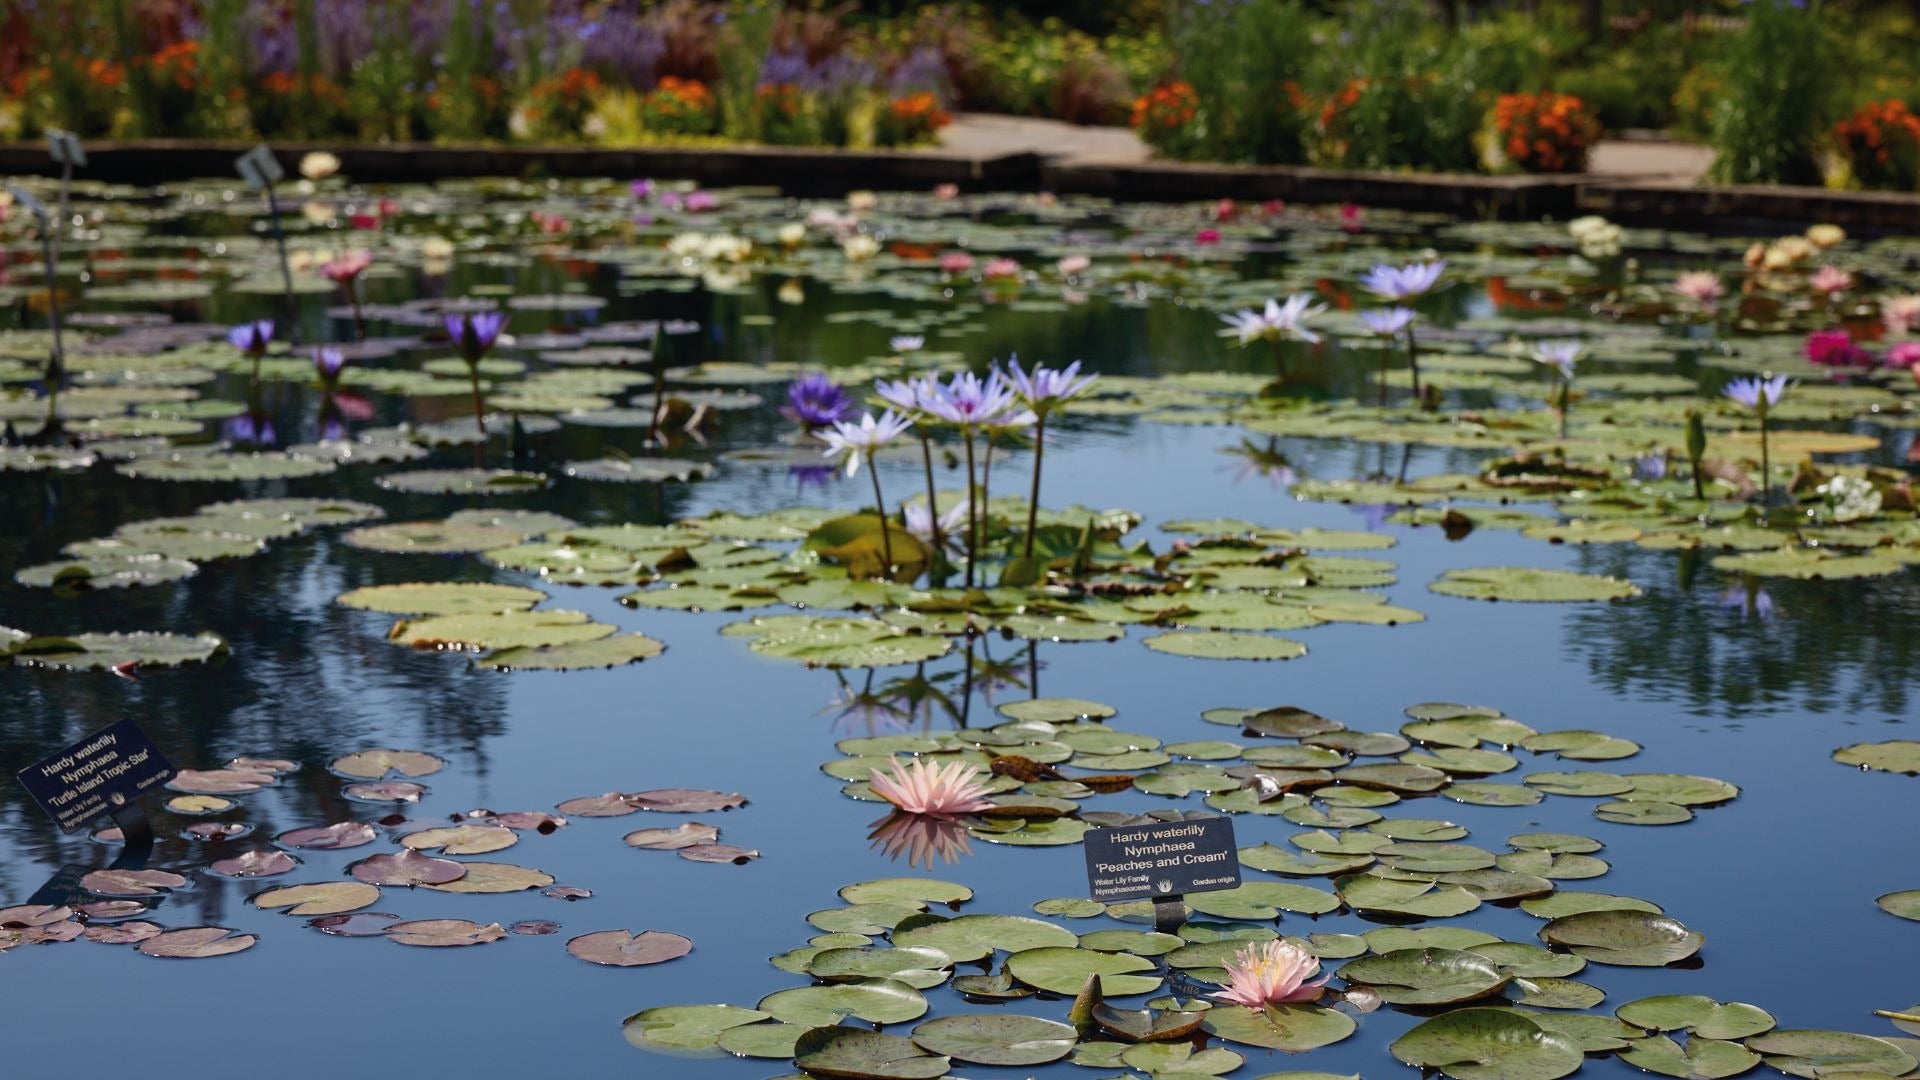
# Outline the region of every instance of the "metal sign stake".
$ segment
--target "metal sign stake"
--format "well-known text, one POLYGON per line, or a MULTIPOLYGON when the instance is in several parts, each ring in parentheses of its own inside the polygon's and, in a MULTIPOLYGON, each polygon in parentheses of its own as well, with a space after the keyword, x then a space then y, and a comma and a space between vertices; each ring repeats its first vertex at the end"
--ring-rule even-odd
POLYGON ((288 325, 291 326, 295 311, 293 285, 285 237, 280 218, 280 212, 273 184, 285 176, 284 170, 267 146, 263 144, 235 159, 235 171, 254 190, 264 192, 269 212, 271 226, 279 255, 288 325))
POLYGON ((57 423, 56 411, 58 395, 65 376, 63 343, 58 288, 57 256, 53 242, 50 214, 44 204, 31 193, 10 183, 8 189, 17 204, 26 209, 36 220, 41 241, 48 297, 49 322, 52 333, 52 346, 44 377, 48 389, 49 401, 45 432, 53 431, 57 423))

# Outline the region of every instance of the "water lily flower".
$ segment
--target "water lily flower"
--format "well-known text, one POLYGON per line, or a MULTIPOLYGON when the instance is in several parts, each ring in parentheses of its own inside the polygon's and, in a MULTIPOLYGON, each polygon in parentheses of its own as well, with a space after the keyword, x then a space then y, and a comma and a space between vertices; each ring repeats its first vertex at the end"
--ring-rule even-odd
POLYGON ((897 756, 891 763, 891 775, 876 769, 870 770, 869 784, 873 792, 905 813, 944 818, 981 811, 990 807, 987 785, 979 768, 969 762, 956 761, 942 766, 921 758, 913 758, 905 766, 897 756))
POLYGON ((950 252, 940 256, 938 260, 938 267, 941 272, 950 276, 964 274, 971 270, 975 263, 974 256, 965 252, 950 252))
POLYGON ((320 273, 337 284, 345 285, 357 279, 374 261, 371 251, 362 249, 347 252, 325 262, 318 268, 320 273))
POLYGON ((1388 308, 1363 311, 1358 315, 1362 325, 1373 335, 1388 338, 1395 337, 1408 327, 1415 319, 1415 312, 1403 306, 1395 306, 1388 308))
POLYGON ((1920 363, 1920 341, 1908 341, 1898 342, 1890 347, 1885 358, 1886 365, 1890 367, 1913 368, 1920 363))
POLYGON ((259 357, 268 350, 275 330, 275 323, 270 318, 236 325, 228 331, 227 340, 235 348, 250 356, 259 357))
POLYGON ((1870 353, 1857 345, 1847 330, 1820 330, 1809 334, 1803 346, 1803 354, 1813 364, 1830 367, 1867 367, 1874 363, 1870 353))
POLYGON ((858 190, 847 193, 846 200, 849 209, 856 212, 861 212, 873 209, 877 205, 878 199, 877 195, 869 190, 858 190))
POLYGON ((957 503, 947 511, 936 516, 925 503, 910 503, 903 506, 904 526, 907 532, 931 546, 940 546, 944 540, 954 542, 956 547, 960 527, 965 520, 966 508, 964 504, 957 503))
POLYGON ((1582 256, 1590 260, 1609 259, 1620 255, 1623 232, 1621 227, 1598 215, 1587 215, 1570 220, 1567 230, 1576 243, 1582 256))
POLYGON ((1669 471, 1668 457, 1663 453, 1643 455, 1635 459, 1632 469, 1634 479, 1644 482, 1653 482, 1665 479, 1669 471))
POLYGON ((806 295, 804 286, 799 278, 789 278, 780 285, 776 293, 777 299, 784 304, 793 305, 805 303, 806 295))
POLYGON ((1723 392, 1726 397, 1763 415, 1767 409, 1778 403, 1789 386, 1788 376, 1778 375, 1767 378, 1756 377, 1735 379, 1726 386, 1723 392))
POLYGON ((1210 212, 1213 219, 1220 222, 1227 222, 1233 220, 1237 211, 1237 205, 1231 197, 1221 197, 1213 206, 1210 212))
POLYGON ((844 254, 849 261, 860 262, 872 257, 880 252, 882 246, 872 236, 864 234, 856 234, 845 239, 840 243, 844 254))
POLYGON ((347 358, 343 350, 334 346, 322 346, 315 349, 313 359, 316 371, 323 387, 330 391, 336 385, 340 375, 347 362, 347 358))
POLYGON ((1809 227, 1805 234, 1805 241, 1823 251, 1836 246, 1845 241, 1847 235, 1844 229, 1837 225, 1828 223, 1820 223, 1809 227))
POLYGON ((1911 333, 1920 328, 1920 293, 1905 293, 1884 298, 1881 302, 1882 321, 1889 332, 1899 334, 1911 333))
POLYGON ((643 178, 634 180, 630 184, 630 192, 634 199, 643 201, 649 199, 654 193, 656 184, 650 179, 643 178))
POLYGON ((1089 257, 1082 255, 1070 255, 1063 257, 1057 261, 1056 268, 1061 275, 1068 277, 1073 277, 1086 271, 1091 265, 1091 261, 1089 257))
POLYGON ((1014 407, 1016 391, 996 369, 984 380, 971 372, 958 373, 944 386, 933 380, 926 384, 929 393, 920 398, 920 409, 937 418, 965 429, 976 428, 995 419, 1014 407))
POLYGON ((339 172, 342 162, 335 154, 324 151, 313 151, 304 155, 298 163, 298 170, 305 179, 316 182, 327 178, 339 172))
POLYGON ((451 259, 456 250, 455 245, 449 240, 443 237, 431 236, 420 241, 419 251, 423 259, 432 262, 441 262, 451 259))
POLYGON ((946 182, 935 186, 932 193, 936 199, 943 201, 949 201, 957 198, 959 194, 959 188, 956 183, 946 182))
POLYGON ((895 335, 889 339, 889 347, 896 353, 907 353, 917 351, 924 347, 925 339, 924 335, 895 335))
POLYGON ((1357 204, 1349 203, 1343 203, 1339 209, 1339 223, 1342 230, 1348 233, 1357 233, 1362 230, 1364 219, 1364 208, 1357 204))
POLYGON ((708 191, 696 190, 685 195, 683 202, 684 209, 689 212, 700 213, 712 211, 719 207, 719 198, 708 191))
POLYGON ((981 272, 982 278, 989 281, 1001 281, 1018 280, 1021 276, 1021 269, 1017 261, 1006 257, 997 257, 987 261, 982 267, 981 272))
POLYGON ((1219 1000, 1255 1009, 1263 1009, 1269 1005, 1308 1001, 1319 997, 1328 977, 1312 982, 1307 981, 1321 968, 1319 958, 1292 942, 1277 940, 1250 943, 1241 949, 1235 958, 1224 965, 1230 979, 1225 990, 1212 996, 1219 1000))
POLYGON ((1384 264, 1375 266, 1361 277, 1360 285, 1381 298, 1392 301, 1406 301, 1426 294, 1434 288, 1447 267, 1446 260, 1435 260, 1430 262, 1412 263, 1399 267, 1384 264))
POLYGON ((851 398, 841 387, 831 382, 824 373, 812 373, 792 382, 788 388, 788 404, 779 407, 782 415, 810 430, 827 426, 845 417, 855 407, 851 398))
POLYGON ((1854 276, 1849 272, 1835 265, 1829 264, 1822 266, 1809 277, 1809 285, 1814 292, 1831 297, 1852 288, 1855 282, 1854 276))
POLYGON ((1583 345, 1576 341, 1563 340, 1559 341, 1544 341, 1537 344, 1532 356, 1536 362, 1557 368, 1562 379, 1571 380, 1574 376, 1575 365, 1584 355, 1585 350, 1583 345))
POLYGON ((443 317, 443 327, 456 350, 468 367, 475 424, 482 438, 474 450, 477 458, 483 454, 486 440, 485 409, 478 378, 479 364, 498 339, 510 316, 503 312, 482 312, 471 314, 448 314, 443 317))
POLYGON ((1237 338, 1240 345, 1245 346, 1262 339, 1277 342, 1288 337, 1316 344, 1322 339, 1308 327, 1308 322, 1328 310, 1324 304, 1313 304, 1311 295, 1297 292, 1288 296, 1284 304, 1270 298, 1263 309, 1241 309, 1220 317, 1229 327, 1221 332, 1221 336, 1237 338))
POLYGON ((777 232, 777 240, 784 247, 791 249, 800 246, 806 238, 807 228, 802 222, 790 222, 783 225, 777 232))
POLYGON ((871 462, 876 452, 894 441, 911 426, 911 421, 890 409, 877 418, 871 413, 864 413, 857 422, 842 419, 833 421, 831 428, 813 433, 815 437, 827 443, 828 448, 822 453, 830 460, 846 459, 845 470, 848 477, 856 476, 862 459, 871 462))
POLYGON ((1016 355, 1010 356, 1007 367, 1008 378, 1020 399, 1039 416, 1044 417, 1067 402, 1084 394, 1100 378, 1096 373, 1079 379, 1081 362, 1076 360, 1062 369, 1053 369, 1038 364, 1029 375, 1021 366, 1016 355))
POLYGON ((1673 289, 1676 294, 1703 309, 1712 310, 1725 293, 1725 287, 1719 275, 1710 271, 1686 271, 1677 276, 1673 289))
POLYGON ((1789 385, 1787 375, 1735 379, 1726 386, 1723 392, 1726 397, 1753 410, 1759 422, 1762 463, 1761 484, 1764 505, 1771 505, 1772 494, 1768 431, 1769 410, 1780 401, 1789 385))
POLYGON ((1221 234, 1218 229, 1204 228, 1197 231, 1195 235, 1195 244, 1206 246, 1218 244, 1221 239, 1221 234))

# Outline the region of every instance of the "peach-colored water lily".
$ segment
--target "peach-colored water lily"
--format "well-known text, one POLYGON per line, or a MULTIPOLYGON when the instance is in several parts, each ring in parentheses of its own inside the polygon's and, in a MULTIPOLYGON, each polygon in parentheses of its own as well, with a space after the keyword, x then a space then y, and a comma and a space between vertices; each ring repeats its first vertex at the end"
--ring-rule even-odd
POLYGON ((1725 288, 1719 275, 1710 271, 1687 271, 1678 275, 1673 290, 1682 297, 1703 308, 1711 309, 1724 296, 1725 288))
POLYGON ((968 762, 954 762, 942 767, 917 758, 904 765, 900 759, 893 760, 890 776, 878 770, 870 770, 870 786, 876 794, 902 811, 938 817, 947 817, 984 810, 991 805, 985 797, 988 792, 982 775, 977 767, 968 762))
POLYGON ((1319 970, 1320 961, 1306 950, 1289 942, 1276 940, 1247 944, 1225 968, 1230 977, 1226 990, 1214 996, 1220 1000, 1253 1008, 1263 1008, 1270 1004, 1309 1001, 1319 996, 1328 977, 1312 982, 1306 981, 1319 970))

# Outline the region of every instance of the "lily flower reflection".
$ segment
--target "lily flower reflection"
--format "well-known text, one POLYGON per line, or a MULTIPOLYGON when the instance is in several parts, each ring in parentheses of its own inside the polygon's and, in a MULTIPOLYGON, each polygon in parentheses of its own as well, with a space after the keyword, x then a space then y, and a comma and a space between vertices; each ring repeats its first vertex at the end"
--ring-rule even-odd
POLYGON ((1243 437, 1239 445, 1223 448, 1221 452, 1242 460, 1233 467, 1235 484, 1253 477, 1265 478, 1276 490, 1284 491, 1301 478, 1285 454, 1279 450, 1277 438, 1270 438, 1265 447, 1243 437))
POLYGON ((1726 589, 1721 598, 1720 603, 1723 609, 1740 614, 1743 619, 1764 621, 1772 618, 1776 613, 1776 605, 1768 590, 1752 577, 1743 582, 1735 584, 1726 589))
POLYGON ((872 847, 896 860, 905 855, 910 866, 933 870, 936 862, 953 863, 972 853, 967 826, 957 822, 897 811, 873 823, 869 837, 873 842, 872 847))

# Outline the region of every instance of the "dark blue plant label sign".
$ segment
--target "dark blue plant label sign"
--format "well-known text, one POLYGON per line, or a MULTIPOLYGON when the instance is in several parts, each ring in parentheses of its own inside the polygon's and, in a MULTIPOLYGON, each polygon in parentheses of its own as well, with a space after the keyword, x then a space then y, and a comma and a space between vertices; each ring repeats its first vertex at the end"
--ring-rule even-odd
POLYGON ((31 796, 62 830, 71 833, 81 830, 97 818, 129 804, 171 778, 176 770, 132 719, 123 719, 57 752, 16 774, 31 796))
POLYGON ((1242 883, 1232 821, 1224 816, 1191 820, 1091 829, 1084 834, 1084 847, 1091 900, 1113 902, 1175 896, 1236 888, 1242 883))

